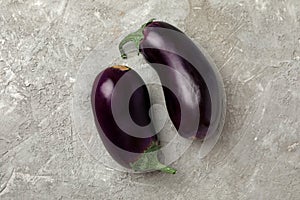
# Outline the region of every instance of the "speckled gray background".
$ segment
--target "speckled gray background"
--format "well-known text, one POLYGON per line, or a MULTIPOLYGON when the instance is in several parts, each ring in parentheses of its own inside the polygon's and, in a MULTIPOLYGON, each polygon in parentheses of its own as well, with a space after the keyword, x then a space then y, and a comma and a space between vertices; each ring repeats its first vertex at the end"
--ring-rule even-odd
POLYGON ((0 0, 0 171, 0 199, 296 199, 300 199, 300 48, 300 0, 225 0, 194 0, 177 2, 154 0, 148 1, 48 0, 0 0), (71 107, 73 88, 80 65, 100 41, 115 38, 139 26, 141 22, 151 18, 157 12, 158 18, 174 23, 203 46, 211 56, 223 76, 227 97, 227 115, 224 129, 220 139, 211 153, 203 159, 195 159, 197 150, 202 143, 194 143, 180 159, 172 165, 179 170, 176 176, 158 173, 138 174, 130 174, 109 170, 93 159, 84 146, 72 124, 71 107))

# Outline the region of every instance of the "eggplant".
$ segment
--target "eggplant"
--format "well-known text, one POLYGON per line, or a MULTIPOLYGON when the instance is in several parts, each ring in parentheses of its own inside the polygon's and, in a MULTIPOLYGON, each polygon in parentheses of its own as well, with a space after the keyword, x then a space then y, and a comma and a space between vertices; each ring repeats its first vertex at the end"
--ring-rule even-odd
POLYGON ((221 109, 220 105, 224 102, 220 86, 220 82, 211 64, 205 55, 191 39, 179 29, 168 23, 152 19, 143 25, 137 31, 130 34, 123 39, 119 45, 119 50, 122 58, 126 59, 127 57, 123 47, 129 42, 134 42, 136 47, 146 60, 157 73, 162 84, 166 105, 170 118, 178 132, 182 137, 196 139, 203 139, 207 136, 211 136, 209 129, 211 127, 215 128, 219 120, 221 109))
POLYGON ((98 75, 94 82, 91 96, 91 100, 95 123, 102 142, 108 152, 114 160, 122 166, 140 172, 159 170, 168 173, 174 174, 176 170, 160 163, 157 156, 157 151, 160 147, 158 137, 152 124, 148 113, 151 105, 147 88, 141 77, 132 69, 126 66, 119 65, 107 68, 98 75))

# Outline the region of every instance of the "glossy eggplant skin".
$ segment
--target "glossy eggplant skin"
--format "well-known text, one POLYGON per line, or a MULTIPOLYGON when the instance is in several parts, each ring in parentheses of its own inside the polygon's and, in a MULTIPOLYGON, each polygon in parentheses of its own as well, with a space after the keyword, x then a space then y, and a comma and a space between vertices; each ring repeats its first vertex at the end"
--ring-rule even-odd
MULTIPOLYGON (((112 106, 119 106, 123 101, 118 97, 122 97, 122 92, 127 92, 129 88, 141 85, 133 94, 130 100, 129 109, 130 116, 125 114, 117 116, 118 120, 122 121, 126 118, 131 117, 133 121, 142 126, 146 125, 150 123, 150 118, 148 114, 150 107, 150 103, 148 91, 142 79, 136 72, 125 66, 115 66, 106 69, 97 76, 94 82, 91 97, 95 122, 99 133, 104 145, 109 153, 113 158, 116 161, 121 165, 127 168, 131 168, 129 164, 135 162, 139 157, 143 153, 153 144, 158 144, 157 134, 150 137, 141 138, 133 136, 127 133, 119 126, 115 116, 113 116, 112 106), (124 85, 116 91, 115 87, 117 83, 122 77, 126 79, 124 85), (116 103, 112 104, 115 98, 116 103)), ((155 133, 153 128, 147 131, 155 133)), ((144 133, 137 133, 142 135, 144 133)))
MULTIPOLYGON (((203 54, 190 38, 177 28, 165 22, 157 21, 150 21, 142 26, 136 34, 140 32, 142 36, 137 46, 140 52, 151 66, 155 69, 159 76, 162 84, 167 108, 170 117, 179 134, 184 138, 203 139, 207 134, 211 123, 212 107, 212 102, 208 86, 203 77, 206 76, 210 78, 213 73, 210 68, 211 66, 203 54), (189 124, 196 120, 199 122, 197 126, 189 124), (201 70, 204 74, 200 74, 201 70)), ((122 53, 122 45, 126 42, 126 38, 120 46, 121 55, 122 53)), ((126 53, 121 56, 126 59, 126 53)))
POLYGON ((106 149, 113 159, 122 166, 137 171, 143 172, 148 171, 159 170, 166 173, 175 174, 176 170, 160 163, 157 157, 157 151, 159 148, 159 140, 154 128, 151 123, 151 119, 148 113, 151 105, 148 90, 142 78, 132 69, 126 66, 118 65, 106 69, 97 76, 94 82, 91 97, 94 119, 100 137, 106 149))

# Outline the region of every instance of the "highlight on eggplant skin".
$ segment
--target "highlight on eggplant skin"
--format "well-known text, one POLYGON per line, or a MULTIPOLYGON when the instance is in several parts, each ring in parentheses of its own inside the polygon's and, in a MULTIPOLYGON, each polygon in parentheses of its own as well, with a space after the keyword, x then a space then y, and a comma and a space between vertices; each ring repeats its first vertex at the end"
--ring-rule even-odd
POLYGON ((157 73, 160 79, 162 84, 167 108, 170 118, 178 132, 182 137, 196 139, 204 139, 207 135, 210 127, 216 129, 219 118, 219 114, 222 108, 221 104, 225 101, 222 96, 219 81, 208 60, 194 42, 180 30, 168 23, 152 19, 148 22, 141 26, 141 28, 125 37, 119 44, 119 48, 122 58, 126 59, 127 56, 123 48, 126 43, 130 42, 134 42, 139 52, 157 73), (189 123, 196 119, 195 107, 200 111, 196 130, 194 125, 189 128, 189 123), (199 96, 196 101, 188 102, 183 99, 187 96, 199 96), (187 90, 189 84, 193 89, 187 90), (167 88, 166 85, 172 85, 172 88, 167 88), (162 68, 169 69, 166 73, 162 68), (183 76, 177 76, 178 71, 183 76), (187 118, 181 118, 184 113, 187 118), (183 83, 183 79, 188 80, 183 83))
POLYGON ((108 152, 117 163, 126 168, 127 168, 142 172, 158 170, 168 173, 174 174, 176 170, 160 163, 157 157, 157 151, 160 147, 158 138, 153 127, 148 125, 144 130, 144 132, 139 132, 134 128, 128 129, 135 133, 134 136, 124 131, 118 124, 121 121, 125 121, 131 118, 137 125, 144 126, 150 124, 151 120, 148 114, 151 105, 148 91, 141 77, 133 70, 126 66, 119 65, 107 68, 98 75, 94 82, 91 96, 91 100, 95 123, 102 142, 108 152), (128 105, 124 106, 122 97, 133 88, 138 88, 133 92, 128 105), (118 116, 114 116, 113 109, 114 105, 116 110, 128 107, 130 116, 121 110, 118 116), (123 78, 121 87, 116 88, 117 83, 123 78), (154 134, 149 136, 149 132, 154 134), (142 137, 136 137, 136 135, 140 135, 142 137))

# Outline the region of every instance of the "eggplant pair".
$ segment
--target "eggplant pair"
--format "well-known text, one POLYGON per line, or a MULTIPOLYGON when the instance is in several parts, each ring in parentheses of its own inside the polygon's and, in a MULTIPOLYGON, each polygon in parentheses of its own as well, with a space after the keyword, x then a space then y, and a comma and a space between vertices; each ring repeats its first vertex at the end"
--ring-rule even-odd
MULTIPOLYGON (((135 32, 130 34, 120 42, 119 47, 122 58, 128 58, 122 47, 129 42, 134 42, 139 51, 150 65, 157 73, 160 79, 164 93, 167 110, 171 120, 178 132, 182 137, 194 139, 203 139, 210 134, 210 128, 215 126, 218 121, 218 113, 221 110, 219 102, 223 100, 221 95, 219 81, 212 66, 203 53, 194 43, 193 41, 177 28, 165 22, 150 20, 135 32)), ((138 171, 142 171, 159 170, 168 173, 174 174, 176 170, 160 163, 157 157, 157 151, 160 147, 158 138, 151 124, 151 120, 148 113, 151 106, 147 89, 141 77, 132 69, 126 66, 115 66, 106 69, 98 75, 94 83, 92 94, 92 104, 95 121, 97 128, 104 145, 111 156, 122 166, 138 171)))

